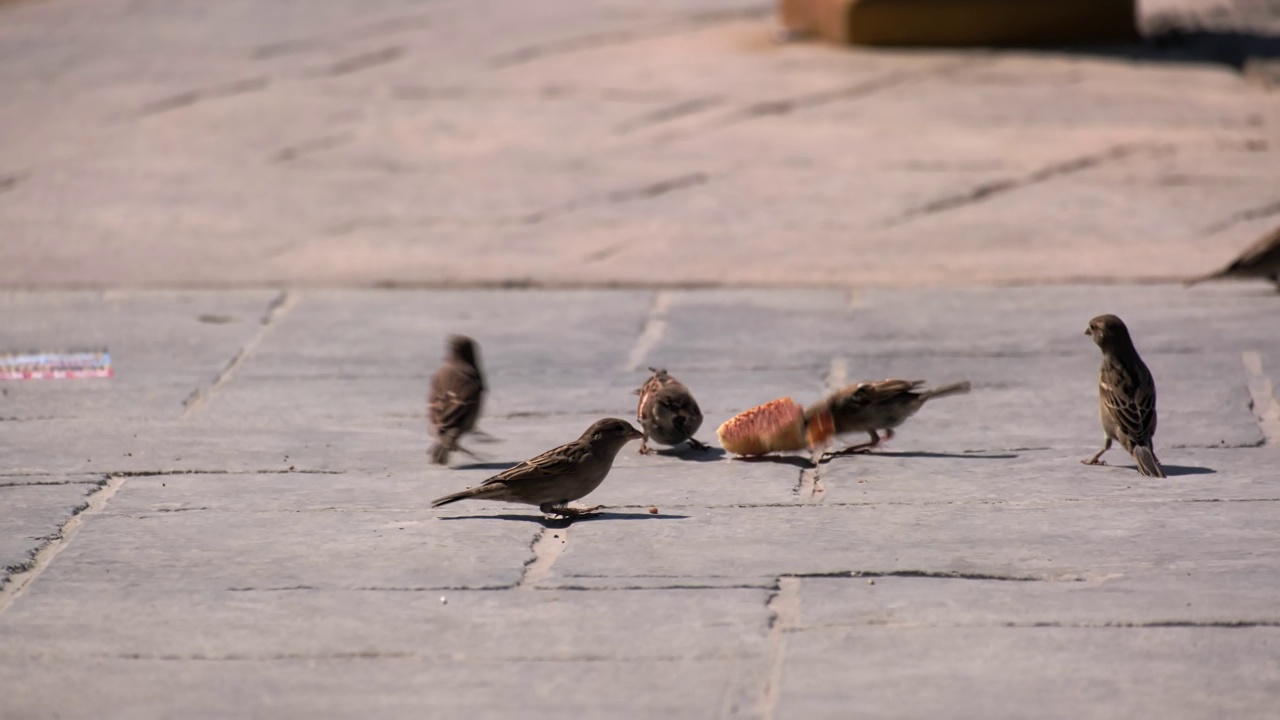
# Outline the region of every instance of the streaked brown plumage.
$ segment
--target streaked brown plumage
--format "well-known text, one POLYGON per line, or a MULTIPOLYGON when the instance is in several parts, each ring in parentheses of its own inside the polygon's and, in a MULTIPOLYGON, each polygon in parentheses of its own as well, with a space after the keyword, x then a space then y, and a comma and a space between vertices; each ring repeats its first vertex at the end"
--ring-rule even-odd
POLYGON ((485 387, 478 360, 476 344, 471 338, 455 335, 448 338, 446 360, 433 376, 428 401, 428 412, 436 440, 429 452, 432 462, 443 465, 447 463, 450 452, 456 450, 467 451, 458 444, 461 436, 473 429, 480 414, 485 387))
POLYGON ((1185 284, 1190 285, 1209 280, 1222 279, 1268 278, 1280 288, 1280 228, 1276 228, 1250 245, 1232 262, 1224 268, 1204 276, 1188 280, 1185 284))
POLYGON ((1116 439, 1132 455, 1142 476, 1166 477, 1154 453, 1153 438, 1157 426, 1156 389, 1151 373, 1136 351, 1126 325, 1115 315, 1102 315, 1092 319, 1086 332, 1102 350, 1102 358, 1099 379, 1099 406, 1101 423, 1106 437, 1103 448, 1083 464, 1105 465, 1100 459, 1116 439))
POLYGON ((520 463, 474 487, 436 499, 432 503, 433 508, 466 499, 487 499, 536 505, 545 513, 572 516, 594 511, 600 508, 578 509, 568 507, 569 502, 582 498, 597 488, 608 474, 618 452, 630 440, 641 438, 642 434, 627 422, 616 418, 606 418, 596 422, 578 439, 520 463))
POLYGON ((640 396, 637 408, 637 419, 644 434, 639 451, 643 455, 652 452, 648 445, 650 438, 665 445, 674 446, 688 440, 690 448, 697 450, 705 450, 709 447, 693 438, 703 419, 700 408, 688 388, 663 369, 648 368, 653 374, 635 393, 640 396))
POLYGON ((932 389, 922 389, 924 380, 887 379, 882 381, 857 383, 838 390, 806 411, 806 418, 816 417, 823 410, 830 412, 836 435, 854 432, 867 432, 871 441, 851 446, 834 454, 845 454, 869 451, 881 442, 893 438, 894 429, 911 417, 930 399, 970 392, 970 382, 964 381, 932 389), (878 433, 884 431, 883 437, 878 433))

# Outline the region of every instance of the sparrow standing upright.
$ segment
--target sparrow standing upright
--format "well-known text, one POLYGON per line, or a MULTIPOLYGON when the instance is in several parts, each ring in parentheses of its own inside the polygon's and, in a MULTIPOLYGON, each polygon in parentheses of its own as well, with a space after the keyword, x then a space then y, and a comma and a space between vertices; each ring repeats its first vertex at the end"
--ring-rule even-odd
POLYGON ((1213 273, 1186 281, 1186 285, 1192 285, 1206 280, 1219 279, 1269 278, 1280 290, 1280 227, 1260 238, 1244 250, 1234 261, 1224 268, 1213 273))
POLYGON ((1153 437, 1157 426, 1156 389, 1152 375, 1136 351, 1127 328, 1120 318, 1110 314, 1094 317, 1085 332, 1102 350, 1099 384, 1099 407, 1101 423, 1106 437, 1103 449, 1082 463, 1090 465, 1105 465, 1100 459, 1116 439, 1132 455, 1142 476, 1166 477, 1153 450, 1153 437))
POLYGON ((466 499, 487 499, 536 505, 545 513, 571 517, 599 510, 599 506, 585 509, 569 508, 568 503, 586 496, 599 486, 610 471, 616 455, 627 442, 643 437, 641 433, 623 419, 607 418, 596 422, 578 439, 520 463, 474 487, 436 499, 432 503, 433 508, 466 499))
POLYGON ((433 463, 445 465, 452 450, 468 451, 458 445, 460 437, 473 429, 480 414, 485 385, 478 361, 476 344, 471 338, 453 334, 448 341, 445 362, 433 375, 428 402, 428 413, 437 440, 429 452, 433 463))
POLYGON ((911 417, 930 399, 970 392, 971 386, 968 380, 932 389, 921 389, 925 381, 915 380, 885 379, 881 381, 860 383, 843 388, 806 410, 806 418, 816 417, 823 410, 829 411, 836 435, 853 432, 867 432, 871 438, 869 442, 851 446, 834 454, 841 455, 868 451, 882 441, 892 439, 894 429, 911 417), (884 431, 883 437, 878 433, 879 429, 884 431))
POLYGON ((692 449, 704 451, 709 447, 693 438, 703 419, 699 406, 687 387, 667 373, 665 369, 651 368, 652 376, 634 393, 640 396, 636 415, 644 434, 639 452, 646 455, 652 451, 647 444, 650 438, 662 444, 673 446, 687 440, 692 449))

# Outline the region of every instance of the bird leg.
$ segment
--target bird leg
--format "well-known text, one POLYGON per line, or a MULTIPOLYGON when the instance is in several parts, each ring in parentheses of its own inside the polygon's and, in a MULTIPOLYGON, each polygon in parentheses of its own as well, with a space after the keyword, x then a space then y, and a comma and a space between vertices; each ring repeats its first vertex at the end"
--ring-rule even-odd
MULTIPOLYGON (((839 457, 849 455, 867 453, 881 442, 881 438, 874 429, 868 432, 873 439, 869 442, 849 446, 842 450, 834 452, 826 453, 819 458, 819 461, 825 460, 829 458, 839 457)), ((886 439, 892 436, 892 430, 886 431, 886 439)))
POLYGON ((691 436, 687 441, 690 449, 701 452, 705 452, 710 450, 710 446, 697 440, 691 436))
POLYGON ((638 450, 639 454, 644 455, 653 454, 654 450, 648 447, 647 443, 648 439, 647 433, 642 436, 642 441, 641 445, 638 450))
POLYGON ((459 443, 454 442, 453 450, 460 452, 477 461, 485 461, 484 457, 464 447, 459 443))
MULTIPOLYGON (((868 452, 880 443, 882 439, 880 435, 874 430, 867 431, 872 439, 870 442, 850 446, 841 451, 832 454, 842 455, 862 453, 868 452)), ((889 431, 885 438, 891 437, 893 431, 889 431)))
POLYGON ((1100 457, 1111 448, 1113 442, 1110 436, 1108 436, 1102 449, 1100 450, 1088 460, 1081 460, 1082 464, 1091 465, 1107 465, 1105 461, 1100 460, 1100 457))
POLYGON ((541 511, 546 514, 552 515, 556 515, 567 518, 576 517, 596 513, 605 507, 601 505, 584 508, 574 508, 567 505, 567 503, 545 503, 539 506, 541 511))

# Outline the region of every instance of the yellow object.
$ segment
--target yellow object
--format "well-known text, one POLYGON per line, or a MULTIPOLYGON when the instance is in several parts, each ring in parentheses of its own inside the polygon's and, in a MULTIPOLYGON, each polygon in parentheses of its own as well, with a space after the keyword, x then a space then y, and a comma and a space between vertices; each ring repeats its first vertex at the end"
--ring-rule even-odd
POLYGON ((812 33, 831 41, 855 44, 913 46, 1021 46, 1120 41, 1137 39, 1135 0, 779 0, 779 15, 785 29, 794 33, 812 33))

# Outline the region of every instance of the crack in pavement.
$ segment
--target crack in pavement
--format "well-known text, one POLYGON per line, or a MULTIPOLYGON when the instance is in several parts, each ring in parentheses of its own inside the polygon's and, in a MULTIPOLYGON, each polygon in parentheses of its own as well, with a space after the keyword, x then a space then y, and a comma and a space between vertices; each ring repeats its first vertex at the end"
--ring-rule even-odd
POLYGON ((260 321, 260 329, 232 358, 214 380, 211 386, 206 391, 197 387, 183 402, 182 420, 187 420, 202 407, 215 392, 230 381, 235 371, 262 341, 277 320, 285 315, 296 304, 297 296, 287 291, 281 291, 268 305, 260 321))
POLYGON ((303 141, 283 148, 272 155, 270 161, 276 163, 283 163, 347 145, 352 142, 352 134, 343 132, 324 136, 303 141))
POLYGON ((1146 153, 1160 155, 1174 152, 1176 148, 1172 145, 1147 142, 1135 142, 1116 145, 1101 152, 1077 157, 1051 164, 1023 176, 984 183, 964 192, 944 197, 907 210, 903 215, 882 225, 881 229, 895 227, 926 216, 940 213, 980 203, 1010 192, 1045 182, 1057 178, 1095 168, 1102 165, 1146 153))
POLYGON ((1200 234, 1204 236, 1210 236, 1230 228, 1237 224, 1270 217, 1280 214, 1280 201, 1275 201, 1267 204, 1246 209, 1232 214, 1220 221, 1204 228, 1200 234))
POLYGON ((189 90, 162 98, 143 105, 138 111, 138 115, 143 117, 171 111, 191 106, 203 101, 228 97, 263 90, 270 85, 270 76, 256 76, 206 88, 189 90))
POLYGON ((61 524, 55 533, 47 537, 46 541, 31 552, 27 561, 5 568, 9 575, 0 582, 0 616, 8 609, 40 575, 63 549, 70 543, 81 527, 85 517, 99 513, 125 482, 124 478, 106 477, 99 484, 99 488, 88 495, 85 502, 73 510, 71 516, 61 524))
POLYGON ((367 40, 378 37, 423 29, 431 25, 430 16, 426 14, 415 14, 370 23, 325 34, 266 44, 254 47, 249 56, 256 60, 269 60, 277 57, 296 54, 323 49, 331 45, 353 40, 367 40))
POLYGON ((597 31, 526 46, 494 56, 489 61, 490 68, 499 69, 525 64, 548 57, 625 44, 695 31, 707 26, 748 19, 766 17, 772 14, 772 8, 746 8, 707 11, 689 14, 678 18, 659 22, 647 28, 606 30, 597 31))
POLYGON ((341 59, 321 69, 313 71, 313 77, 336 77, 351 74, 396 61, 404 57, 407 53, 406 48, 402 46, 392 46, 381 49, 358 54, 341 59))
POLYGON ((726 102, 721 98, 713 96, 690 99, 673 104, 664 106, 621 123, 615 129, 615 133, 620 135, 651 127, 660 125, 722 105, 726 102))
POLYGON ((538 589, 538 584, 550 574, 551 567, 567 548, 569 536, 569 526, 557 529, 543 528, 539 530, 531 544, 532 556, 525 564, 523 573, 513 589, 524 590, 538 589))
POLYGON ((800 578, 795 576, 784 576, 776 579, 776 591, 767 599, 766 606, 769 613, 767 641, 767 672, 757 705, 758 714, 766 720, 772 720, 776 715, 781 690, 789 632, 799 624, 800 604, 800 578))

